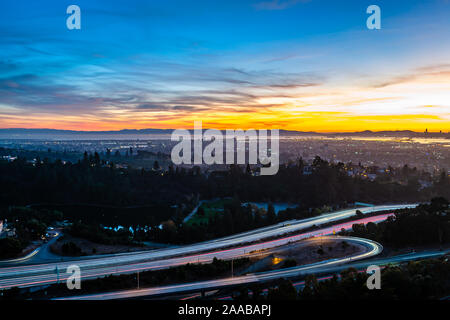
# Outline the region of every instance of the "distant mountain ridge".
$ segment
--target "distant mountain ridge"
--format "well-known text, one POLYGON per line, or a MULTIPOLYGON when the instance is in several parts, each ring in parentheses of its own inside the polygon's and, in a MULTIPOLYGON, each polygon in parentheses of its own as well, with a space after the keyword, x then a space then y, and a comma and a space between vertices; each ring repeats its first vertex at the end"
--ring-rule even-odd
POLYGON ((71 130, 49 129, 40 129, 18 128, 0 128, 0 133, 25 134, 35 133, 46 134, 162 134, 171 133, 174 129, 125 129, 114 131, 83 131, 71 130))
MULTIPOLYGON (((156 129, 152 128, 142 129, 125 129, 113 131, 81 131, 71 130, 49 129, 12 128, 0 128, 0 135, 41 135, 109 135, 116 134, 123 135, 132 134, 136 135, 143 134, 170 134, 176 129, 156 129)), ((357 132, 326 132, 304 131, 284 130, 280 130, 280 135, 285 136, 293 135, 306 136, 344 136, 348 137, 357 136, 363 136, 368 137, 372 136, 377 137, 383 136, 388 137, 443 137, 450 138, 450 133, 427 132, 429 133, 410 131, 412 130, 390 131, 372 131, 368 130, 357 132)), ((188 131, 193 132, 193 129, 188 131)), ((203 131, 208 130, 204 128, 203 131)))

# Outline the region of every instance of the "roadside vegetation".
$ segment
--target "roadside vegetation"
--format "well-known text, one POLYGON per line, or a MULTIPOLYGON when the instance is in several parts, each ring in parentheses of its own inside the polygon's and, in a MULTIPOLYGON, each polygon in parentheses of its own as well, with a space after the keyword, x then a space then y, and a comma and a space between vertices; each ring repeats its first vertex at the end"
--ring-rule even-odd
POLYGON ((33 241, 42 239, 46 234, 47 228, 56 222, 62 221, 63 217, 62 213, 54 210, 37 210, 25 207, 12 207, 0 209, 0 217, 8 221, 8 228, 14 231, 15 235, 11 237, 6 237, 0 240, 0 259, 7 259, 16 257, 21 254, 24 249, 33 241))
POLYGON ((339 234, 360 237, 374 240, 384 245, 395 247, 431 245, 442 245, 450 243, 450 205, 448 200, 444 198, 435 198, 428 204, 423 204, 415 208, 398 210, 396 214, 390 217, 385 221, 379 223, 358 224, 354 224, 351 231, 343 231, 339 234))
POLYGON ((224 208, 231 205, 232 201, 229 199, 217 199, 219 200, 214 200, 203 203, 197 210, 197 211, 186 223, 187 226, 200 225, 204 225, 208 224, 211 220, 215 219, 217 215, 220 215, 224 213, 224 208))

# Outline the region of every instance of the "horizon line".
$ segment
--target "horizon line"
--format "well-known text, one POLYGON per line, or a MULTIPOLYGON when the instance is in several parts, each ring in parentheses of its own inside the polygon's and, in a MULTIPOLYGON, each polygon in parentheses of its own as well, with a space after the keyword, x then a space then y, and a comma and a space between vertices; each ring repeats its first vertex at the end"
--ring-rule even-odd
MULTIPOLYGON (((230 130, 277 130, 288 132, 309 133, 328 134, 351 133, 379 133, 390 132, 394 133, 396 132, 425 133, 434 133, 449 134, 450 130, 446 132, 442 130, 438 131, 427 131, 429 130, 418 131, 406 129, 402 130, 380 130, 376 131, 368 129, 361 131, 310 131, 312 130, 306 131, 287 129, 282 129, 278 128, 270 129, 265 128, 261 129, 254 128, 240 129, 239 128, 233 129, 202 128, 202 131, 212 129, 221 131, 230 130)), ((74 133, 106 133, 104 132, 113 133, 124 133, 124 131, 134 131, 157 130, 165 131, 176 130, 194 130, 194 128, 144 128, 140 129, 130 128, 126 128, 115 130, 79 130, 67 129, 45 128, 32 128, 14 127, 12 128, 0 128, 1 131, 8 130, 27 130, 31 131, 35 130, 62 131, 74 133)))

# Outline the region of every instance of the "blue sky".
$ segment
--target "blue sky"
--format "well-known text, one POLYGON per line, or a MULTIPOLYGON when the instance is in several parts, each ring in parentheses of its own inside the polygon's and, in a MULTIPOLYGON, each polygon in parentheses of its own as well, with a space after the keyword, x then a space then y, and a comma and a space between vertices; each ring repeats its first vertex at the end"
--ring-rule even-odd
POLYGON ((164 1, 24 1, 2 1, 0 8, 0 127, 49 127, 73 129, 105 129, 186 126, 196 118, 218 126, 242 126, 242 115, 254 116, 256 120, 243 126, 280 126, 291 129, 314 128, 319 131, 355 129, 355 120, 365 116, 373 128, 387 128, 389 115, 407 121, 416 121, 414 129, 431 121, 437 127, 449 126, 448 78, 450 67, 450 0, 420 1, 322 1, 318 0, 164 1), (382 30, 366 29, 366 8, 373 3, 381 7, 382 30), (66 29, 66 9, 71 3, 81 7, 82 30, 66 29), (412 97, 410 89, 421 94, 412 97))

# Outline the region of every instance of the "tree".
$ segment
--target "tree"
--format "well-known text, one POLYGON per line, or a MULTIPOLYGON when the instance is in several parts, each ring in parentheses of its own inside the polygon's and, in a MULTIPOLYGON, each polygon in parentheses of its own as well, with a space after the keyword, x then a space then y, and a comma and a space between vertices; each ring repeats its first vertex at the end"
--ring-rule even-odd
POLYGON ((3 238, 5 239, 0 239, 0 258, 3 259, 15 257, 22 252, 23 248, 23 247, 21 243, 18 239, 12 238, 3 238))
POLYGON ((86 150, 83 155, 83 164, 88 164, 89 161, 88 156, 88 154, 86 150))
POLYGON ((96 166, 97 164, 97 167, 100 163, 100 157, 98 153, 96 151, 94 154, 94 162, 96 166))
POLYGON ((360 210, 356 210, 356 215, 358 218, 362 218, 364 215, 360 210))
POLYGON ((302 157, 301 156, 298 160, 297 166, 298 168, 299 173, 302 174, 303 174, 304 166, 305 168, 305 163, 302 157))
POLYGON ((153 164, 153 170, 157 171, 160 170, 160 166, 157 160, 155 160, 153 164))
POLYGON ((200 206, 197 211, 197 214, 201 217, 205 216, 205 212, 203 206, 200 206))
POLYGON ((67 242, 62 245, 61 250, 64 255, 77 256, 81 255, 82 254, 82 250, 73 242, 67 242))
POLYGON ((272 224, 273 223, 276 221, 276 215, 275 210, 273 204, 269 203, 268 207, 267 216, 268 223, 272 224))
POLYGON ((316 277, 313 275, 308 275, 305 280, 305 285, 303 289, 299 294, 299 296, 303 299, 309 300, 312 299, 317 295, 319 286, 316 277))
POLYGON ((271 300, 296 300, 297 296, 297 291, 293 285, 291 281, 283 279, 281 280, 280 280, 277 287, 275 288, 270 288, 268 294, 268 299, 271 300))

